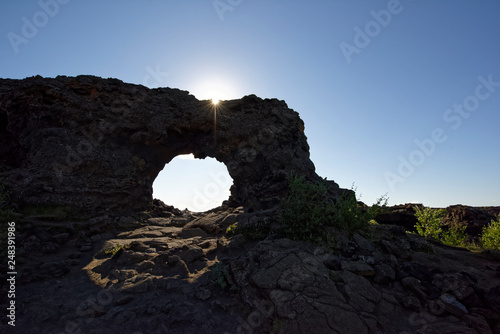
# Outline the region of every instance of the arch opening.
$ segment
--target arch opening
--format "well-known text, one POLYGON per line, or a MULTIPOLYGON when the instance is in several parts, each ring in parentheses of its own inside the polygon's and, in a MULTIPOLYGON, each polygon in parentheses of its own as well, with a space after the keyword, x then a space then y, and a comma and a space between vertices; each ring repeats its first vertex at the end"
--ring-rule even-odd
POLYGON ((229 174, 226 166, 213 158, 197 159, 191 154, 177 156, 164 166, 156 178, 153 184, 153 198, 159 199, 168 205, 172 205, 177 208, 182 210, 187 209, 194 212, 204 212, 222 205, 223 201, 228 200, 230 195, 230 188, 234 181, 229 174))

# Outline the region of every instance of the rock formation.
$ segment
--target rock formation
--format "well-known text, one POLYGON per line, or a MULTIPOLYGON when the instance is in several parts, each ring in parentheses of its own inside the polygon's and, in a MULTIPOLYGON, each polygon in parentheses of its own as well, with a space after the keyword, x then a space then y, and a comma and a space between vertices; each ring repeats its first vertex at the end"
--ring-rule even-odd
MULTIPOLYGON (((233 181, 229 204, 242 205, 248 210, 268 209, 278 204, 287 188, 286 177, 293 173, 303 175, 310 179, 317 179, 304 132, 304 124, 296 112, 288 108, 285 102, 274 99, 261 99, 253 95, 238 100, 224 101, 215 107, 210 101, 199 101, 187 92, 168 88, 149 89, 143 86, 124 83, 115 79, 103 79, 91 76, 44 78, 38 76, 21 80, 0 79, 0 173, 11 190, 13 201, 27 210, 43 207, 45 218, 64 219, 70 211, 72 217, 88 217, 104 213, 144 210, 152 203, 152 183, 165 165, 178 155, 192 153, 197 158, 212 157, 225 164, 233 181)), ((330 182, 334 193, 339 190, 335 182, 330 182)))

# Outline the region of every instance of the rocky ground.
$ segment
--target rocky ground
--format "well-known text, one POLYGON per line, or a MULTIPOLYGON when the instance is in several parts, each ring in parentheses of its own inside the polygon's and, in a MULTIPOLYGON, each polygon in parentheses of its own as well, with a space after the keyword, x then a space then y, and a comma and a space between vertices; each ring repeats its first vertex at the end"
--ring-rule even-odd
MULTIPOLYGON (((156 212, 115 218, 104 216, 84 222, 62 224, 37 221, 23 224, 30 227, 18 235, 18 275, 16 285, 16 326, 13 332, 26 333, 334 333, 500 333, 500 261, 492 254, 481 254, 428 242, 422 238, 407 233, 403 227, 394 225, 374 225, 351 236, 336 232, 334 242, 328 247, 295 241, 272 234, 264 240, 252 241, 241 235, 228 236, 224 234, 229 225, 272 220, 274 212, 245 213, 242 208, 220 208, 204 213, 195 213, 164 207, 156 212)), ((0 331, 4 333, 13 330, 2 320, 0 331)), ((2 295, 6 293, 6 286, 2 286, 2 295)))

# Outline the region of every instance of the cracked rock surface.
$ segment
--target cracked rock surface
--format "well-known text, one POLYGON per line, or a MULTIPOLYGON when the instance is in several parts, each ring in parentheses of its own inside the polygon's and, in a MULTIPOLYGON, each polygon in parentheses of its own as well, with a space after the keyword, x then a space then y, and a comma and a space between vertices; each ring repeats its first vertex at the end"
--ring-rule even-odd
POLYGON ((270 217, 273 213, 245 213, 243 207, 215 209, 205 213, 193 213, 170 208, 160 214, 113 218, 105 216, 89 221, 87 227, 64 232, 50 224, 43 226, 42 222, 18 236, 24 246, 19 251, 20 261, 18 285, 18 325, 15 330, 20 333, 141 333, 449 333, 498 333, 500 321, 500 262, 471 252, 430 243, 419 237, 405 233, 401 227, 388 225, 372 226, 351 236, 338 232, 336 247, 320 246, 272 235, 261 241, 248 240, 242 235, 228 236, 224 233, 231 222, 243 223, 254 217, 270 217), (40 249, 38 256, 25 257, 36 249, 40 249), (43 246, 54 243, 54 248, 43 246))

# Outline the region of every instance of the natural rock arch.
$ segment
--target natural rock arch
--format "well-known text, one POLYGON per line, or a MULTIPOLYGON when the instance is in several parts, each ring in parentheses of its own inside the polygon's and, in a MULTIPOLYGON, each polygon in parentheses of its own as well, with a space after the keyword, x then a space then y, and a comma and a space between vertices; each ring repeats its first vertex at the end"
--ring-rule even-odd
MULTIPOLYGON (((243 205, 248 210, 268 209, 277 205, 287 191, 287 176, 300 173, 310 179, 318 179, 309 156, 309 148, 304 131, 304 124, 297 112, 288 108, 285 102, 274 99, 261 99, 253 95, 237 100, 225 101, 218 105, 214 120, 214 107, 210 101, 199 101, 187 92, 168 88, 149 89, 143 86, 124 83, 116 79, 103 79, 91 76, 44 78, 38 76, 21 80, 0 79, 0 153, 2 157, 0 170, 13 194, 13 201, 20 206, 38 205, 59 207, 76 215, 86 216, 104 213, 143 210, 149 207, 152 201, 152 185, 160 170, 177 155, 193 153, 196 158, 212 157, 225 164, 234 182, 231 190, 230 205, 243 205)), ((339 187, 331 181, 334 191, 339 187)))

